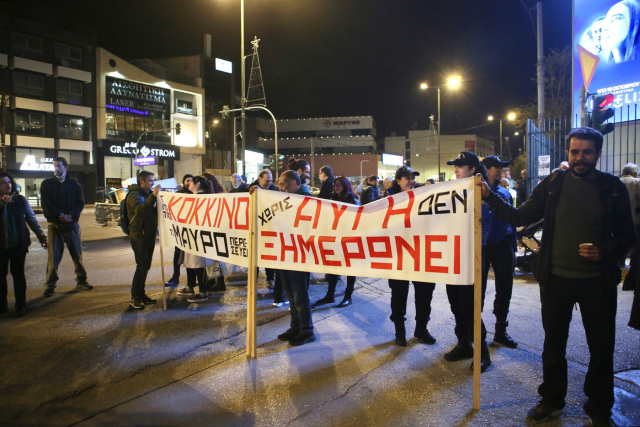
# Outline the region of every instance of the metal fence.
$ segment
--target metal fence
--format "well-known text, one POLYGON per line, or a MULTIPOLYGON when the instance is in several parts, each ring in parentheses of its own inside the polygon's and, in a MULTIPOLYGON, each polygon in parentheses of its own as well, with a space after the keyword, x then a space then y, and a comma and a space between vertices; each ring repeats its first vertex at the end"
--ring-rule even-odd
MULTIPOLYGON (((561 162, 567 160, 566 155, 567 147, 565 139, 571 128, 571 119, 567 118, 548 120, 539 125, 536 121, 528 120, 526 145, 527 157, 528 187, 529 193, 537 183, 547 175, 546 170, 540 166, 547 160, 543 156, 549 156, 548 170, 552 171, 559 166, 561 162)), ((600 170, 620 176, 623 166, 628 163, 633 163, 637 164, 640 159, 640 119, 638 103, 615 109, 612 121, 615 125, 614 131, 605 135, 602 153, 597 167, 600 170), (628 120, 622 122, 623 118, 628 120)))

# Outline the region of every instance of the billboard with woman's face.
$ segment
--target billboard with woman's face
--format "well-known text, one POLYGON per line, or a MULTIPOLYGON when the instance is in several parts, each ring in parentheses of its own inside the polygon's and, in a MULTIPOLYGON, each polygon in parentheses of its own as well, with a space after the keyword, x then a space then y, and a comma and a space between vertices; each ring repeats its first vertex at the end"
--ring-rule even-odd
POLYGON ((573 85, 573 99, 574 125, 580 124, 580 89, 584 84, 590 94, 602 94, 613 93, 616 111, 615 122, 635 119, 636 106, 640 101, 640 55, 638 41, 640 30, 640 0, 574 0, 573 85))

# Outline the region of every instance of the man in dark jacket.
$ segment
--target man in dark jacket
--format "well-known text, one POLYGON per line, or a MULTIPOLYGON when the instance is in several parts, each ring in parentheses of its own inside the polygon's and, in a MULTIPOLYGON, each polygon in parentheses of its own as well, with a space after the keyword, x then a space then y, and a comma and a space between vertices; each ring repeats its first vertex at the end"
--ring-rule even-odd
MULTIPOLYGON (((276 307, 280 307, 290 302, 285 298, 280 275, 277 270, 269 268, 265 268, 265 271, 268 287, 274 291, 274 297, 272 305, 276 307)), ((258 178, 248 187, 247 191, 253 191, 252 188, 257 188, 274 191, 279 191, 278 187, 273 184, 273 179, 271 171, 268 169, 264 169, 260 173, 258 178)), ((257 268, 257 269, 259 273, 259 268, 257 268)))
POLYGON ((243 182, 243 180, 241 176, 237 174, 233 174, 231 177, 232 189, 228 192, 230 193, 241 192, 247 192, 248 188, 247 184, 243 182))
POLYGON ((333 191, 334 178, 333 171, 331 167, 327 165, 324 166, 319 169, 319 178, 321 182, 321 187, 320 192, 317 197, 323 199, 329 199, 331 194, 333 191))
POLYGON ((63 253, 65 244, 74 263, 77 284, 75 290, 90 290, 94 287, 87 282, 87 274, 82 262, 81 234, 78 222, 85 203, 82 187, 77 181, 67 176, 68 165, 65 157, 57 157, 53 159, 54 171, 54 176, 43 180, 41 187, 41 202, 44 214, 49 224, 48 229, 48 261, 45 281, 46 285, 44 293, 45 298, 51 297, 59 279, 57 272, 63 253))
POLYGON ((126 204, 128 216, 130 221, 129 227, 130 231, 129 235, 136 262, 136 269, 132 281, 130 306, 135 309, 142 309, 146 305, 152 305, 157 301, 145 295, 145 284, 148 271, 150 269, 155 246, 158 222, 156 205, 157 197, 161 185, 154 186, 154 173, 147 171, 141 171, 137 176, 138 184, 129 185, 126 204))
POLYGON ((16 313, 19 318, 27 311, 26 298, 26 280, 24 271, 26 254, 31 243, 30 235, 27 226, 28 225, 38 238, 43 248, 47 249, 47 240, 26 198, 12 191, 15 186, 13 179, 5 172, 0 172, 0 315, 8 312, 7 299, 7 275, 10 269, 13 279, 16 313))
MULTIPOLYGON (((290 328, 285 332, 277 336, 280 341, 289 341, 290 345, 298 346, 310 342, 315 341, 311 312, 311 306, 308 291, 310 279, 310 273, 306 272, 285 270, 279 270, 284 290, 285 295, 289 300, 291 304, 290 311, 291 319, 290 328)), ((297 172, 290 170, 282 173, 279 179, 278 184, 279 190, 283 192, 303 195, 308 196, 313 196, 302 185, 300 178, 297 172)))
POLYGON ((569 170, 553 173, 535 187, 529 199, 517 209, 505 202, 483 182, 481 186, 483 199, 487 202, 492 213, 502 220, 516 226, 527 225, 544 218, 544 230, 540 247, 534 266, 534 275, 540 284, 541 294, 542 319, 545 335, 543 355, 543 381, 538 390, 542 399, 526 416, 533 421, 544 422, 559 416, 564 406, 567 389, 567 372, 566 347, 573 307, 579 304, 590 353, 590 360, 583 389, 588 398, 583 408, 595 424, 608 422, 614 402, 613 361, 615 343, 617 287, 622 275, 617 261, 626 253, 637 238, 631 215, 630 201, 626 188, 618 177, 594 169, 602 151, 603 138, 599 131, 584 127, 572 130, 567 137, 569 170))
POLYGON ((361 206, 377 200, 381 198, 381 193, 378 187, 379 178, 375 175, 373 175, 368 178, 367 183, 363 187, 360 196, 361 206))

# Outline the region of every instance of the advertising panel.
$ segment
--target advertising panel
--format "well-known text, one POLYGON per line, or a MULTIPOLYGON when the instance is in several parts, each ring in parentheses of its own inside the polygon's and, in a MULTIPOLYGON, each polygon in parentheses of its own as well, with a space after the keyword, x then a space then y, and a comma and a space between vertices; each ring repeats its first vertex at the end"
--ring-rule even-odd
POLYGON ((107 76, 105 80, 106 109, 146 116, 153 112, 164 113, 168 116, 170 113, 170 91, 164 88, 121 79, 107 76))
POLYGON ((605 94, 610 93, 614 95, 615 121, 620 122, 635 118, 635 105, 640 97, 640 59, 638 51, 638 42, 640 23, 640 6, 638 0, 574 0, 573 69, 573 118, 578 126, 580 122, 580 89, 584 84, 589 94, 605 94))

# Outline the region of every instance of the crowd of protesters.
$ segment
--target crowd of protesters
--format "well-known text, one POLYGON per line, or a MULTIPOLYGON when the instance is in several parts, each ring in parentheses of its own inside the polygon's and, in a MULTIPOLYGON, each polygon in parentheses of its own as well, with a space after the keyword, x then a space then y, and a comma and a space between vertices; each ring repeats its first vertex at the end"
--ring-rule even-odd
MULTIPOLYGON (((590 128, 577 128, 567 135, 567 160, 529 192, 526 169, 516 183, 504 172, 509 163, 493 155, 481 160, 472 152, 464 151, 447 163, 454 167, 456 179, 481 175, 482 211, 482 306, 485 298, 488 274, 492 268, 495 276, 495 298, 492 311, 496 317, 493 342, 514 349, 519 344, 507 332, 509 307, 513 289, 514 258, 517 251, 516 228, 544 219, 544 231, 534 267, 534 275, 540 284, 544 333, 543 380, 539 390, 542 400, 527 413, 530 420, 541 422, 557 417, 565 405, 567 386, 566 348, 573 307, 579 304, 591 356, 583 389, 588 399, 583 408, 592 419, 608 419, 613 405, 613 364, 617 286, 621 281, 621 269, 629 254, 630 264, 622 289, 636 291, 629 326, 640 329, 640 243, 636 237, 640 230, 640 188, 639 167, 633 163, 624 166, 621 179, 595 169, 603 144, 602 134, 590 128)), ((12 272, 17 316, 27 312, 24 264, 30 242, 28 225, 48 252, 44 297, 52 297, 59 277, 57 273, 65 244, 75 266, 76 291, 92 290, 82 260, 79 218, 85 204, 80 183, 68 177, 66 159, 54 158, 54 176, 42 183, 42 207, 48 223, 48 237, 42 231, 27 200, 14 191, 16 186, 10 175, 0 172, 0 315, 7 312, 7 273, 12 272)), ((156 302, 144 290, 155 246, 158 224, 156 199, 161 186, 155 185, 153 172, 141 171, 137 176, 137 183, 129 186, 125 204, 129 221, 129 236, 136 264, 131 286, 131 308, 141 309, 156 302)), ((314 308, 334 303, 340 275, 326 274, 328 288, 325 296, 312 304, 309 297, 310 272, 265 269, 267 287, 273 289, 273 306, 290 305, 290 328, 277 337, 294 346, 314 342, 312 314, 314 308)), ((375 175, 365 177, 355 190, 349 178, 335 173, 330 165, 324 165, 317 172, 320 183, 319 198, 355 205, 365 205, 419 187, 415 179, 421 174, 407 166, 399 167, 394 176, 381 179, 375 175)), ((165 285, 178 288, 180 281, 180 265, 186 267, 186 285, 175 293, 193 303, 206 302, 210 292, 225 292, 225 264, 176 249, 173 258, 173 275, 165 285)), ((287 170, 278 177, 276 186, 271 171, 265 168, 251 184, 238 174, 231 175, 232 192, 279 191, 311 197, 312 172, 309 163, 300 159, 291 159, 287 170)), ((456 345, 443 356, 445 360, 453 362, 473 358, 473 286, 446 285, 447 295, 455 321, 456 345)), ((437 341, 427 329, 435 283, 413 281, 416 314, 414 336, 420 343, 433 344, 437 341)), ((410 281, 389 279, 391 294, 390 319, 395 327, 395 344, 407 346, 405 323, 410 281)), ((178 192, 197 194, 223 193, 224 188, 213 174, 186 174, 179 186, 178 192)), ((481 373, 491 365, 485 326, 481 325, 481 373)), ((343 300, 336 307, 352 306, 356 277, 347 276, 343 300)), ((436 184, 433 180, 424 180, 424 185, 436 184)))

